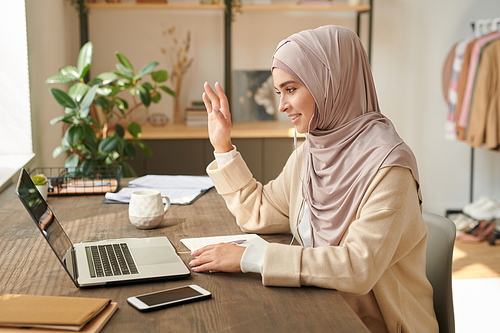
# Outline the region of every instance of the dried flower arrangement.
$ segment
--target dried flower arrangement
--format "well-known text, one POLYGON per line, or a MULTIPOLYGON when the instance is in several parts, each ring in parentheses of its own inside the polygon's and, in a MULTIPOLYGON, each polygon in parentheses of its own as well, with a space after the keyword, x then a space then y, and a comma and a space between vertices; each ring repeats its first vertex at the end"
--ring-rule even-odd
POLYGON ((191 38, 191 34, 189 30, 187 33, 186 39, 182 41, 179 41, 175 34, 176 30, 174 26, 163 32, 163 35, 170 38, 173 42, 173 44, 169 49, 162 47, 161 52, 167 56, 168 60, 172 67, 171 71, 170 80, 173 87, 176 97, 174 100, 174 123, 181 123, 180 106, 180 98, 183 80, 187 71, 195 59, 189 57, 191 38))

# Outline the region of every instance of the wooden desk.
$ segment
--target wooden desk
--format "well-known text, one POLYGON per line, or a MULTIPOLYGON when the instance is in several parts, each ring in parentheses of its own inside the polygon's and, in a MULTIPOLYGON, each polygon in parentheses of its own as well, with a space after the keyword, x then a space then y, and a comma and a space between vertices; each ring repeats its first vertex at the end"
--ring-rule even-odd
MULTIPOLYGON (((0 225, 0 294, 12 293, 42 295, 53 295, 110 298, 118 303, 119 309, 104 328, 103 332, 332 332, 369 332, 337 291, 310 287, 294 288, 264 287, 259 274, 194 273, 188 278, 178 280, 120 286, 79 289, 74 286, 16 195, 12 184, 0 196, 0 210, 2 214, 0 225), (212 299, 146 313, 138 312, 126 302, 126 297, 181 286, 187 284, 197 284, 212 292, 212 299)), ((124 204, 101 204, 102 195, 86 196, 49 197, 49 204, 73 242, 111 238, 161 236, 167 236, 178 251, 188 251, 180 241, 181 238, 242 233, 221 197, 212 189, 190 206, 172 206, 159 228, 147 231, 137 229, 128 222, 128 206, 124 204)), ((290 235, 263 235, 270 242, 290 243, 290 235)), ((193 258, 188 254, 180 254, 186 264, 193 258)))

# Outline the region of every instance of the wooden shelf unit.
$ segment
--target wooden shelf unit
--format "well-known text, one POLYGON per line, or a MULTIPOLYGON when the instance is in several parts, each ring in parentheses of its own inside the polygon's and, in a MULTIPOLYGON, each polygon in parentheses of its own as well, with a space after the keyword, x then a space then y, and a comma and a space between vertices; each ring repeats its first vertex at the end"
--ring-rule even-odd
MULTIPOLYGON (((92 9, 154 9, 177 10, 225 10, 226 6, 222 4, 188 4, 148 3, 88 3, 87 6, 92 9)), ((359 5, 355 6, 345 4, 341 5, 253 5, 241 6, 241 11, 275 11, 279 10, 292 11, 342 11, 365 12, 369 11, 372 7, 369 5, 359 5)))

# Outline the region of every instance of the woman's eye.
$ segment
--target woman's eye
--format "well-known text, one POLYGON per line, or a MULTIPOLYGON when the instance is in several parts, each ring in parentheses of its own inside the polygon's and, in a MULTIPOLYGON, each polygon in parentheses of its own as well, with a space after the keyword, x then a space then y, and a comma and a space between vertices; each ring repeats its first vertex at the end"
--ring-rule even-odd
POLYGON ((278 95, 281 95, 281 92, 280 91, 276 91, 274 92, 278 95))
POLYGON ((288 88, 286 89, 288 93, 292 93, 297 89, 295 88, 288 88))

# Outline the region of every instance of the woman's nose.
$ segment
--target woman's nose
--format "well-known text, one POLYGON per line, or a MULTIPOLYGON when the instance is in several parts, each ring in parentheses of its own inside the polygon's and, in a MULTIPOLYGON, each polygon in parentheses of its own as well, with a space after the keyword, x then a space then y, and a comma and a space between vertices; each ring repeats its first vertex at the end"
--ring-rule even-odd
POLYGON ((281 98, 280 98, 278 111, 283 113, 287 111, 289 107, 289 103, 283 100, 285 99, 281 98))

